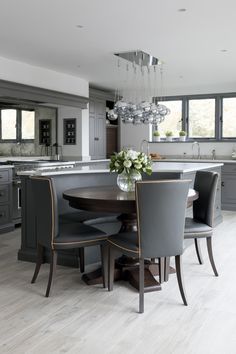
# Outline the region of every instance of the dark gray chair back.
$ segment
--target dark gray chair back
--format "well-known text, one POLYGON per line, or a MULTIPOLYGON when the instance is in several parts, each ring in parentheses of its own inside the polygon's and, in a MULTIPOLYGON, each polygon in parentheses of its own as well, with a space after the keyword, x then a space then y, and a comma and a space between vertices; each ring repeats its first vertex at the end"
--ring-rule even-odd
POLYGON ((144 181, 136 183, 137 218, 138 222, 138 232, 140 252, 140 257, 154 258, 181 255, 183 251, 184 227, 188 193, 190 181, 182 180, 166 180, 164 181, 144 181))
POLYGON ((44 177, 31 177, 32 185, 32 190, 34 198, 34 202, 36 227, 37 241, 46 247, 51 247, 53 242, 55 238, 58 234, 58 218, 57 201, 57 197, 55 189, 54 182, 52 178, 44 177))
POLYGON ((194 189, 199 192, 199 197, 193 204, 193 218, 210 226, 213 227, 214 210, 214 206, 217 187, 218 180, 219 176, 217 172, 205 171, 197 171, 195 178, 194 189))

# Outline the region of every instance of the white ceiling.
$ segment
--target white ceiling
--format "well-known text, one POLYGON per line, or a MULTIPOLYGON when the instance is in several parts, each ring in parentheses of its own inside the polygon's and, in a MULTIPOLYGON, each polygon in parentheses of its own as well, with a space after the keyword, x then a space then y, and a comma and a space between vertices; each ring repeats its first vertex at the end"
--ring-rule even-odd
POLYGON ((114 52, 140 49, 163 60, 165 64, 165 89, 170 92, 177 88, 182 88, 182 92, 190 87, 223 87, 236 87, 236 73, 235 69, 236 57, 235 35, 236 31, 236 0, 148 0, 144 1, 138 0, 14 0, 0 0, 0 56, 22 61, 31 64, 71 74, 88 80, 91 84, 105 88, 115 88, 117 84, 117 61, 113 55, 114 52), (186 8, 187 12, 178 12, 179 8, 186 8), (81 29, 77 28, 78 24, 84 25, 81 29), (220 51, 227 48, 227 52, 220 51))

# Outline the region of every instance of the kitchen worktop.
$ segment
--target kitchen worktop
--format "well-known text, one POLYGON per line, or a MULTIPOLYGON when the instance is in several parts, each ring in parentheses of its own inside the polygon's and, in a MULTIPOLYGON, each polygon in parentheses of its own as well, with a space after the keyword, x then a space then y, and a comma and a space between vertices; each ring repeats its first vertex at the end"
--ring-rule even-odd
MULTIPOLYGON (((54 161, 51 156, 0 156, 0 163, 5 163, 9 161, 12 161, 25 163, 29 163, 37 161, 41 161, 50 162, 54 161)), ((76 164, 86 164, 95 163, 106 162, 110 161, 108 159, 92 160, 85 161, 81 160, 77 160, 75 156, 74 158, 68 158, 70 159, 62 158, 61 160, 57 160, 55 161, 62 162, 68 162, 76 164)))
POLYGON ((5 165, 0 165, 0 169, 13 168, 15 167, 12 165, 7 165, 9 164, 5 165))
MULTIPOLYGON (((108 163, 101 162, 101 163, 95 162, 97 163, 82 166, 78 166, 74 168, 62 168, 58 167, 49 169, 33 169, 29 171, 20 171, 17 175, 38 175, 45 176, 77 174, 100 173, 109 173, 109 168, 108 163)), ((189 162, 170 162, 165 161, 161 162, 153 162, 153 172, 166 173, 172 172, 181 173, 187 173, 208 168, 210 169, 215 167, 219 167, 223 166, 223 163, 217 162, 211 162, 206 163, 196 162, 193 163, 189 162)))
POLYGON ((162 158, 161 160, 157 160, 153 159, 153 161, 158 162, 179 162, 202 163, 234 163, 234 164, 236 163, 236 159, 228 158, 219 158, 215 159, 205 158, 196 159, 190 158, 170 158, 166 157, 168 158, 162 158))

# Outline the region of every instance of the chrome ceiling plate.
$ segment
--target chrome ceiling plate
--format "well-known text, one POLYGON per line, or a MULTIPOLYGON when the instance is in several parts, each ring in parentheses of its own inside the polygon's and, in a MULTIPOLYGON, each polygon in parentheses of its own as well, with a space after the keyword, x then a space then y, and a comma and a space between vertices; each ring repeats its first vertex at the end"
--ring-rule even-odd
POLYGON ((119 57, 136 64, 136 65, 143 66, 153 66, 161 64, 161 62, 158 58, 151 56, 151 55, 139 50, 135 50, 137 51, 124 52, 120 53, 114 53, 114 55, 119 57))

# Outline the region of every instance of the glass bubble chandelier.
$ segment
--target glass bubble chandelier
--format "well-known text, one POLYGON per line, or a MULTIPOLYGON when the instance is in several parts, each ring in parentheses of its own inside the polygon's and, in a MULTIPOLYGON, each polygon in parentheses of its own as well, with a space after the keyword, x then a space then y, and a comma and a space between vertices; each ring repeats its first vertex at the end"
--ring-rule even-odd
POLYGON ((122 83, 119 88, 116 88, 114 109, 108 111, 108 119, 112 121, 120 118, 123 123, 136 125, 141 124, 151 124, 157 126, 164 121, 166 115, 170 114, 170 109, 163 104, 161 104, 161 98, 159 99, 156 97, 163 97, 163 65, 157 58, 153 57, 148 54, 141 51, 134 51, 132 52, 116 53, 118 60, 117 66, 122 83), (122 79, 122 72, 121 74, 122 65, 121 60, 124 59, 126 60, 123 65, 125 68, 125 73, 126 77, 122 79), (161 92, 158 95, 158 84, 159 84, 161 92), (157 77, 159 73, 160 78, 159 83, 157 77))

